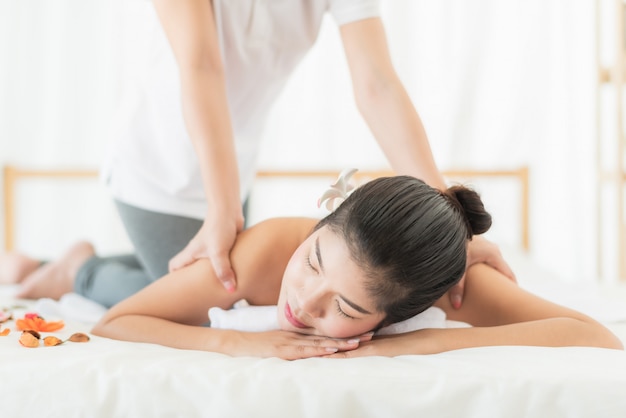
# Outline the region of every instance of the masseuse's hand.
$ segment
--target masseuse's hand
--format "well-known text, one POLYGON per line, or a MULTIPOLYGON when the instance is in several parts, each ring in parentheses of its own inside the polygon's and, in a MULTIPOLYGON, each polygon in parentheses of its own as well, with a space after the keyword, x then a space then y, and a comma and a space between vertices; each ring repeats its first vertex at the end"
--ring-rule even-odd
POLYGON ((287 360, 292 360, 325 356, 331 354, 353 350, 358 348, 360 343, 371 340, 372 334, 367 334, 357 337, 346 339, 335 339, 313 335, 306 335, 288 331, 278 330, 263 332, 242 332, 234 331, 225 346, 225 351, 233 356, 277 357, 287 360))
MULTIPOLYGON (((514 282, 517 282, 515 275, 510 267, 503 258, 498 247, 493 243, 489 241, 482 236, 478 235, 473 237, 469 245, 468 260, 467 267, 479 263, 484 263, 492 267, 500 272, 514 282)), ((449 290, 450 301, 453 307, 457 309, 461 307, 464 291, 465 274, 459 283, 449 290)))
POLYGON ((227 291, 231 292, 235 290, 236 286, 236 278, 230 262, 230 252, 234 244, 237 235, 243 228, 243 216, 240 212, 231 218, 224 216, 214 216, 206 218, 201 228, 195 236, 182 251, 170 260, 169 265, 170 272, 181 268, 192 263, 198 259, 203 258, 208 258, 211 262, 217 277, 222 283, 227 291))

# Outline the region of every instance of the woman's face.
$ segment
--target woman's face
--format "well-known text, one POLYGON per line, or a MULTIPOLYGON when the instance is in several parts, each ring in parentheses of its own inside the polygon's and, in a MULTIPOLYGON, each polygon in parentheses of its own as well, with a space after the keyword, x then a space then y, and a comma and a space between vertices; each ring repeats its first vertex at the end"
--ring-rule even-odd
POLYGON ((335 338, 347 338, 367 333, 376 327, 385 317, 384 313, 376 312, 374 300, 367 294, 365 287, 365 276, 361 270, 352 260, 343 239, 331 231, 326 226, 312 233, 298 248, 291 258, 284 274, 278 304, 278 319, 281 329, 308 334, 320 335, 335 338))

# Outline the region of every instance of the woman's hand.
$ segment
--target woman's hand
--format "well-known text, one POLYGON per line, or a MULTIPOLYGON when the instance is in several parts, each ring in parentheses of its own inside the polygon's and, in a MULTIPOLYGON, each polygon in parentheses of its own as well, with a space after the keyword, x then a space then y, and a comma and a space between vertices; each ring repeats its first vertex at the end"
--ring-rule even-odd
POLYGON ((420 330, 407 333, 381 336, 367 341, 362 341, 358 346, 351 350, 340 351, 336 353, 328 354, 324 357, 333 358, 351 358, 371 356, 381 356, 390 357, 413 354, 429 354, 433 351, 427 347, 428 342, 432 342, 432 338, 423 338, 419 335, 427 330, 420 330))
MULTIPOLYGON (((482 263, 486 264, 492 267, 514 282, 517 282, 515 275, 510 267, 503 258, 498 247, 493 243, 479 235, 473 237, 469 244, 467 268, 475 264, 482 263)), ((448 291, 452 306, 457 309, 461 308, 464 292, 465 274, 460 282, 448 291)))
POLYGON ((228 292, 233 292, 236 287, 236 277, 231 265, 230 258, 230 252, 233 246, 238 233, 243 229, 243 214, 240 212, 230 220, 223 216, 218 219, 213 219, 216 217, 207 217, 204 222, 201 228, 195 236, 183 250, 170 260, 169 265, 170 272, 177 270, 188 265, 201 258, 206 258, 210 260, 217 277, 222 283, 228 292))
POLYGON ((371 339, 372 333, 344 340, 312 335, 306 335, 288 331, 279 330, 263 332, 245 332, 233 331, 232 335, 224 345, 222 352, 234 356, 277 357, 287 360, 293 360, 314 357, 320 357, 340 352, 345 352, 357 349, 360 343, 371 339))

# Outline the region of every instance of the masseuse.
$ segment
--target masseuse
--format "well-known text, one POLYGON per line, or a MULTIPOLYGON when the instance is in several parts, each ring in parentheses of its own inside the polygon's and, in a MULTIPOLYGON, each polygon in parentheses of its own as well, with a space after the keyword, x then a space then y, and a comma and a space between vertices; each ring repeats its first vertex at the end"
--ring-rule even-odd
MULTIPOLYGON (((415 176, 438 188, 445 188, 444 180, 435 163, 423 125, 392 64, 377 0, 298 0, 286 1, 250 0, 153 0, 156 23, 153 40, 145 46, 143 64, 129 81, 116 134, 114 149, 103 171, 136 254, 105 259, 97 256, 91 244, 84 242, 74 246, 59 260, 29 271, 25 276, 20 296, 35 298, 42 293, 37 289, 51 275, 73 275, 75 286, 83 289, 106 281, 92 279, 98 275, 110 276, 101 303, 109 306, 136 292, 158 278, 204 257, 210 260, 218 278, 227 289, 234 289, 237 282, 228 257, 234 241, 244 224, 243 205, 255 176, 255 164, 268 111, 296 66, 316 41, 324 17, 328 12, 338 25, 349 68, 358 109, 396 173, 415 176)), ((477 235, 470 244, 469 264, 486 262, 514 280, 513 274, 495 245, 477 235)), ((461 288, 451 298, 454 306, 461 304, 461 288)))

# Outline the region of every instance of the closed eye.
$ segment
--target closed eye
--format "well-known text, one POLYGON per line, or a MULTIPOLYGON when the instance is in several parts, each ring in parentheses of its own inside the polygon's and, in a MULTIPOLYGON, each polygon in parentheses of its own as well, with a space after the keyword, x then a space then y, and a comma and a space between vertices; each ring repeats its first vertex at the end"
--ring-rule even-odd
POLYGON ((354 317, 349 315, 342 310, 340 304, 338 300, 336 300, 336 309, 337 311, 340 315, 350 319, 357 319, 354 317))
POLYGON ((310 255, 307 255, 305 258, 305 263, 308 268, 317 273, 318 273, 318 270, 313 266, 311 262, 310 255))

